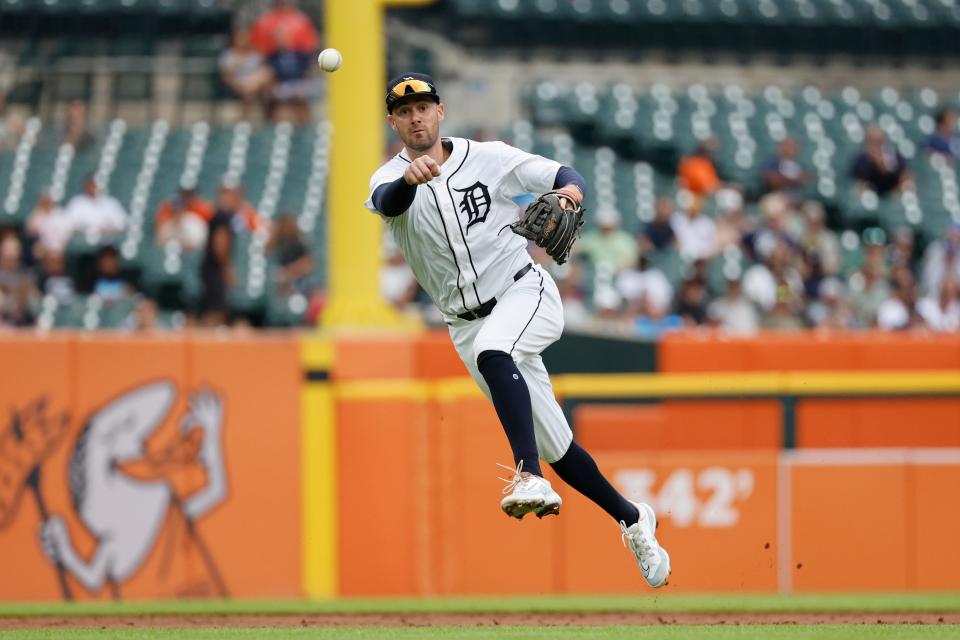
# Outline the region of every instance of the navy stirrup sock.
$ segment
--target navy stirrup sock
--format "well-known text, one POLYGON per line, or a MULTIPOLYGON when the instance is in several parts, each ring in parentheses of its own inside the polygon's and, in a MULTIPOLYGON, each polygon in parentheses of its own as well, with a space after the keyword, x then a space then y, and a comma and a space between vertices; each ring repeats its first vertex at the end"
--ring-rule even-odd
POLYGON ((477 359, 477 365, 490 390, 492 401, 510 444, 516 465, 523 461, 522 470, 542 477, 536 443, 533 420, 531 400, 529 390, 523 377, 513 360, 507 353, 500 351, 488 350, 481 353, 477 359))
POLYGON ((639 513, 637 507, 623 497, 607 480, 601 473, 591 456, 575 442, 571 442, 570 446, 564 456, 550 465, 563 481, 594 502, 618 522, 624 522, 628 526, 639 521, 639 513))

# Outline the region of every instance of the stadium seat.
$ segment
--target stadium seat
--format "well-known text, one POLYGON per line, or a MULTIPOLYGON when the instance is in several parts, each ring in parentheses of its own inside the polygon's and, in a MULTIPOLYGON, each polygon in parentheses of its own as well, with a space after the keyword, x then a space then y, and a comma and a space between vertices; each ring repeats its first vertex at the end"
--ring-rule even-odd
POLYGON ((469 23, 471 40, 491 46, 507 44, 519 37, 526 42, 548 44, 569 33, 585 48, 617 46, 657 48, 672 52, 685 49, 705 51, 728 50, 747 57, 754 51, 776 51, 785 56, 793 52, 823 56, 834 51, 861 54, 908 54, 929 55, 958 49, 955 35, 951 37, 951 29, 960 19, 960 7, 950 0, 766 0, 544 0, 535 2, 522 0, 456 0, 444 4, 453 24, 469 23), (529 29, 529 24, 551 25, 551 29, 529 29))

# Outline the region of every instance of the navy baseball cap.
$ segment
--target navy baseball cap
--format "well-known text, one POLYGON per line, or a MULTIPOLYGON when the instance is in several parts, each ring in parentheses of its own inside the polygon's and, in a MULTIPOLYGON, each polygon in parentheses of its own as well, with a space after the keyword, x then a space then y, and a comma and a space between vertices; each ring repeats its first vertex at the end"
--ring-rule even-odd
POLYGON ((415 96, 428 96, 438 104, 440 100, 434 81, 430 75, 419 73, 405 73, 388 81, 386 96, 386 105, 388 113, 392 112, 397 103, 408 97, 415 96))

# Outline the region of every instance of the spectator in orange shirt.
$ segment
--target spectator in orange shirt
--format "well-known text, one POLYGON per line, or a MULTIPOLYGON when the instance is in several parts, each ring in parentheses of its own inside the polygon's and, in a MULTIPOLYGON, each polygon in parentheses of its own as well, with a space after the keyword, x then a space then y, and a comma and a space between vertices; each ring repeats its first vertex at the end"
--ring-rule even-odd
POLYGON ((316 68, 315 57, 318 47, 318 35, 309 18, 295 7, 292 0, 274 0, 271 10, 259 17, 251 30, 251 42, 260 53, 271 71, 273 80, 272 94, 268 109, 269 116, 275 121, 291 121, 302 125, 309 121, 309 101, 320 93, 317 80, 311 77, 316 68))
POLYGON ((271 10, 259 17, 254 24, 251 33, 251 41, 254 47, 259 50, 264 59, 268 58, 284 45, 294 51, 307 54, 315 52, 318 46, 318 39, 316 30, 308 17, 294 6, 292 0, 274 0, 271 10))
POLYGON ((723 184, 717 174, 713 158, 714 153, 720 144, 716 137, 710 137, 697 147, 693 153, 681 159, 677 172, 680 186, 699 196, 712 194, 723 184))
POLYGON ((205 247, 208 231, 208 223, 199 215, 188 209, 184 200, 178 197, 171 200, 169 216, 165 216, 163 222, 157 222, 155 233, 157 244, 163 246, 173 243, 179 246, 182 251, 189 252, 200 250, 205 247))
POLYGON ((155 224, 158 228, 173 217, 176 211, 182 210, 193 214, 201 218, 205 223, 209 223, 215 212, 212 204, 198 195, 193 185, 181 185, 177 195, 161 202, 157 210, 155 224))

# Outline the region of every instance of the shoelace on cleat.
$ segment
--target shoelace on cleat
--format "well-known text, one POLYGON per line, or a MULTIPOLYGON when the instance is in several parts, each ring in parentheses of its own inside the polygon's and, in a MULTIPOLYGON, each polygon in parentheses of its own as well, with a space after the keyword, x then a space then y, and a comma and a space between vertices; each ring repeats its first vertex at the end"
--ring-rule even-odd
POLYGON ((518 464, 516 468, 511 467, 497 463, 498 466, 514 473, 513 479, 498 477, 499 480, 507 483, 507 485, 502 491, 503 494, 510 494, 516 486, 523 480, 521 474, 523 463, 522 459, 518 464))
POLYGON ((636 534, 629 533, 629 528, 623 520, 620 523, 622 533, 621 538, 622 543, 625 547, 629 547, 635 555, 639 555, 641 559, 648 559, 652 555, 653 547, 652 541, 648 540, 642 527, 638 526, 636 534))
POLYGON ((531 475, 525 478, 521 475, 523 463, 522 459, 515 468, 497 463, 498 466, 514 473, 512 479, 502 477, 498 477, 498 479, 508 484, 502 491, 503 494, 509 494, 518 487, 525 488, 529 485, 534 483, 535 476, 531 475))

